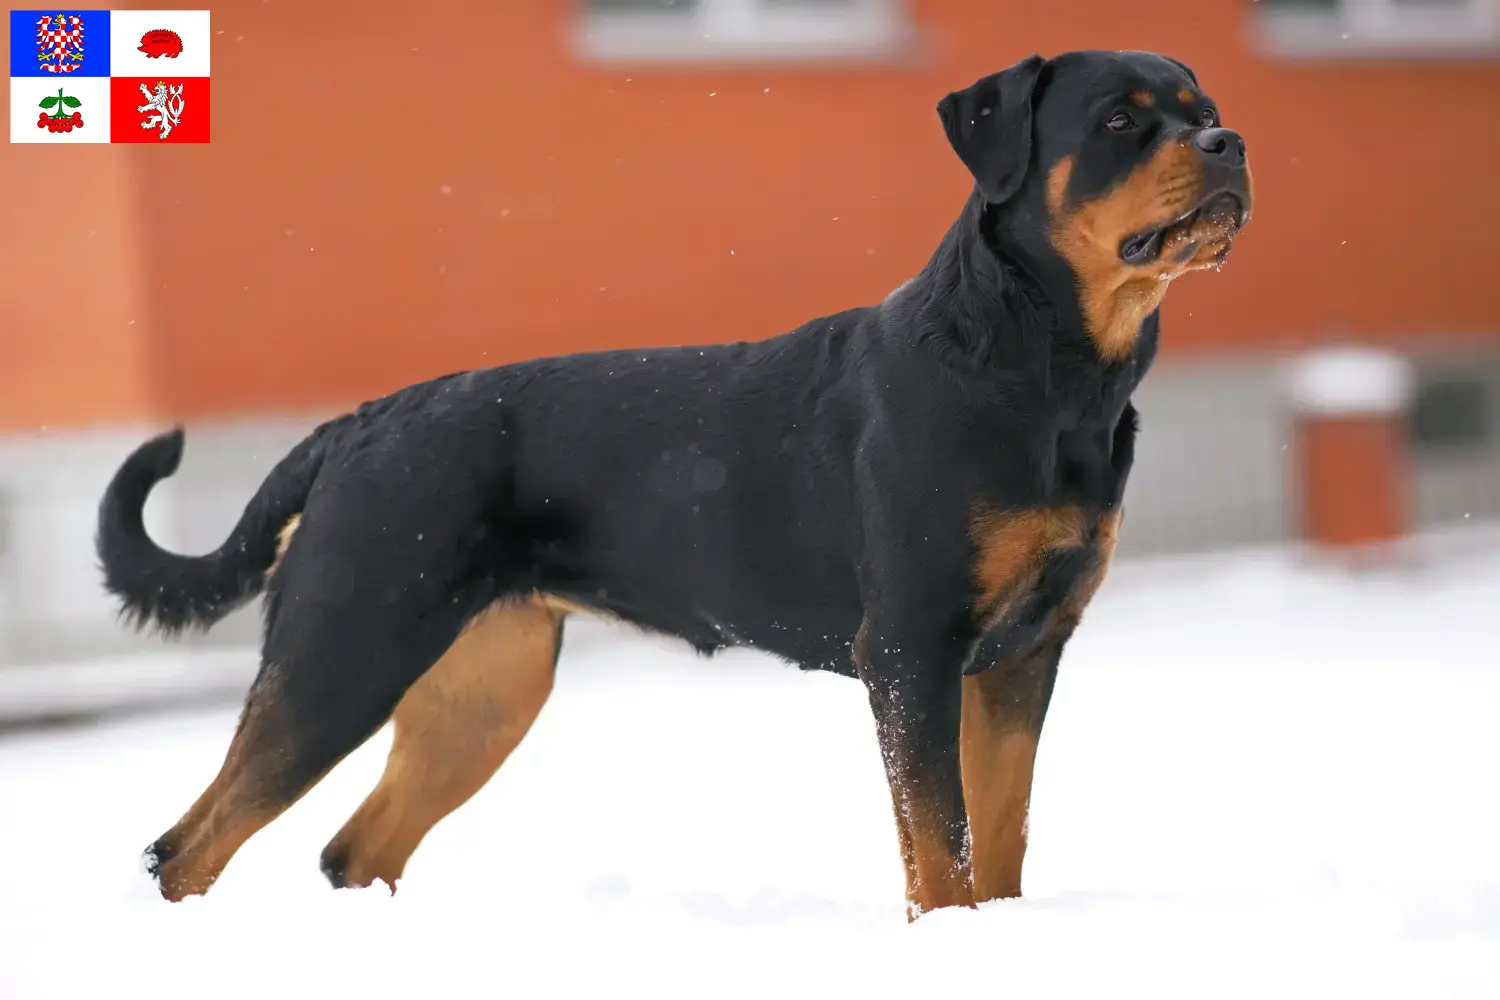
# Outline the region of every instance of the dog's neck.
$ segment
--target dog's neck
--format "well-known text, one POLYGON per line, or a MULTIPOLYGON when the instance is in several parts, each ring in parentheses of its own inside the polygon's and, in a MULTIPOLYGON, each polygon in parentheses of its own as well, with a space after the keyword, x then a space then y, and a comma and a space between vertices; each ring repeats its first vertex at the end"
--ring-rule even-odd
MULTIPOLYGON (((1033 366, 1040 352, 1067 366, 1098 357, 1076 294, 1076 278, 1061 264, 1033 259, 1018 247, 986 233, 986 212, 991 210, 976 189, 921 272, 886 299, 906 314, 919 342, 955 362, 972 367, 1005 370, 1033 366), (1049 289, 1068 288, 1070 293, 1060 300, 1049 289)), ((1155 313, 1143 321, 1142 328, 1155 325, 1155 313)))

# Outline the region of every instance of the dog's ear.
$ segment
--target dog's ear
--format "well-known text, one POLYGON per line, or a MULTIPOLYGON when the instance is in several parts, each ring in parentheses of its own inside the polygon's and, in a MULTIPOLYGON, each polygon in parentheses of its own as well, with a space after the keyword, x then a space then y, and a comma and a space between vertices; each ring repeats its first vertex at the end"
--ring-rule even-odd
POLYGON ((1014 196, 1025 179, 1032 152, 1033 92, 1045 59, 1033 54, 1005 70, 981 79, 966 89, 950 93, 939 102, 937 109, 951 145, 973 176, 985 200, 999 205, 1014 196))

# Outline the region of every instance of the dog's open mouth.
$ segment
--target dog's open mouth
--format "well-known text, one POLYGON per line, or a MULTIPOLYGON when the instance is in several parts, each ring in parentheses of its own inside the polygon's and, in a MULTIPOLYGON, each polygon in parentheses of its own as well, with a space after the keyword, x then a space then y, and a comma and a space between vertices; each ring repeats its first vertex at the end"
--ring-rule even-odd
POLYGON ((1244 200, 1234 192, 1221 192, 1210 197, 1186 213, 1163 226, 1145 230, 1125 240, 1120 246, 1119 256, 1126 264, 1137 265, 1152 263, 1160 259, 1164 245, 1172 244, 1174 258, 1181 264, 1189 260, 1205 241, 1228 241, 1246 224, 1248 213, 1244 200))

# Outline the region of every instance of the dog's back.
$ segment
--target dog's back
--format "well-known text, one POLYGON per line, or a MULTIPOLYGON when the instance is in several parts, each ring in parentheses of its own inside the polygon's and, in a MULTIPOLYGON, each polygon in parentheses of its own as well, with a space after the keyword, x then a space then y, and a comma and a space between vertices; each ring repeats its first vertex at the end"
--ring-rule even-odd
POLYGON ((814 321, 794 332, 761 342, 577 354, 449 375, 404 388, 319 428, 268 476, 223 548, 203 557, 181 557, 158 548, 145 533, 140 512, 153 485, 176 470, 184 442, 180 430, 144 444, 122 467, 101 502, 98 549, 108 585, 138 623, 171 632, 209 626, 262 591, 289 540, 282 532, 295 517, 298 532, 319 521, 383 535, 397 522, 433 541, 462 530, 460 547, 426 572, 469 581, 475 604, 538 592, 684 638, 703 650, 748 642, 800 662, 844 664, 859 608, 849 567, 858 532, 848 517, 830 524, 829 510, 852 510, 852 456, 868 373, 858 367, 860 325, 878 322, 877 310, 859 309, 814 321), (829 630, 829 610, 848 627, 829 630), (811 628, 800 613, 816 603, 811 628), (745 594, 765 595, 748 607, 745 594))

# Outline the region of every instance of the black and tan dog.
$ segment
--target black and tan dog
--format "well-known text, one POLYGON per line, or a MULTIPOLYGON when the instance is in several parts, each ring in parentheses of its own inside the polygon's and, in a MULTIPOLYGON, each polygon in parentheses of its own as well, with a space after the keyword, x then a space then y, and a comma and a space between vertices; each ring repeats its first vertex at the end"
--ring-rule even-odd
POLYGON ((412 386, 319 427, 275 467, 220 550, 197 558, 165 553, 145 535, 141 513, 151 487, 177 469, 184 441, 179 430, 145 443, 118 471, 101 504, 98 545, 108 587, 137 621, 172 633, 207 626, 266 589, 263 661, 221 772, 183 818, 147 850, 147 864, 168 900, 207 891, 239 847, 392 717, 395 737, 381 782, 321 855, 334 886, 394 884, 425 833, 483 786, 518 744, 549 694, 566 616, 592 612, 681 638, 704 654, 741 644, 866 685, 893 798, 911 913, 1019 895, 1034 756, 1061 653, 1112 558, 1137 426, 1130 398, 1157 351, 1158 309, 1173 277, 1220 264, 1252 208, 1245 149, 1184 64, 1149 53, 1080 52, 1028 59, 944 98, 937 107, 949 141, 977 184, 926 268, 879 304, 827 316, 767 342, 575 355, 453 375, 412 386))

